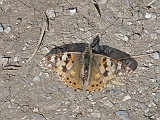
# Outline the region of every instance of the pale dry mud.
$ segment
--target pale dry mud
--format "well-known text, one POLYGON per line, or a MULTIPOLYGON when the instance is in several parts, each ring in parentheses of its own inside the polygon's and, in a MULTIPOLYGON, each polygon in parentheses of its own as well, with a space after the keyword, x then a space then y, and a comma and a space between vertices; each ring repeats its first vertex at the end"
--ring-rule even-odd
MULTIPOLYGON (((91 119, 96 120, 160 120, 160 91, 159 87, 160 83, 160 61, 150 56, 140 56, 136 59, 138 63, 138 67, 129 78, 126 82, 127 86, 124 87, 112 85, 108 85, 100 91, 88 94, 87 92, 76 92, 71 88, 67 87, 64 82, 59 79, 55 74, 42 69, 38 64, 41 60, 50 49, 58 45, 61 45, 75 43, 91 43, 93 38, 97 35, 99 35, 101 40, 100 45, 107 45, 125 52, 131 55, 131 56, 149 53, 160 50, 160 2, 157 0, 146 0, 142 1, 132 0, 107 0, 101 0, 97 1, 100 10, 100 14, 98 14, 94 6, 93 2, 82 0, 60 0, 41 0, 37 1, 29 0, 0 0, 0 63, 1 67, 0 74, 0 119, 3 120, 46 120, 78 120, 82 119, 87 120, 91 119), (19 71, 13 70, 3 70, 5 66, 9 65, 20 66, 24 64, 34 51, 35 48, 38 42, 45 14, 46 13, 49 19, 49 31, 46 30, 42 43, 33 58, 24 68, 19 71)), ((157 59, 160 54, 156 54, 157 59)))

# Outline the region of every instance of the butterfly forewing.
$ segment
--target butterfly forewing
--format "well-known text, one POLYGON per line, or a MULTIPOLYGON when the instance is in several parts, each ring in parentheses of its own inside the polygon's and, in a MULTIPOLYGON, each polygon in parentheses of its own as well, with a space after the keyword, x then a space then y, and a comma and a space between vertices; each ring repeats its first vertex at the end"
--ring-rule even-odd
POLYGON ((80 62, 81 57, 81 53, 77 52, 66 52, 64 53, 54 54, 50 54, 43 58, 41 62, 40 63, 40 67, 41 65, 44 69, 48 69, 50 71, 55 72, 66 82, 67 86, 72 86, 75 90, 82 89, 81 84, 82 84, 80 80, 81 80, 80 78, 80 74, 79 74, 81 70, 82 66, 82 64, 80 62))

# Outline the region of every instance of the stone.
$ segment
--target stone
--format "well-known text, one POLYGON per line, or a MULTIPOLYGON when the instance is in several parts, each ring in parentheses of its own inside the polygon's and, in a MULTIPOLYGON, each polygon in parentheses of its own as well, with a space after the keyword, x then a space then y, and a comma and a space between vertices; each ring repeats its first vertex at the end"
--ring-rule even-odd
POLYGON ((124 96, 123 101, 127 101, 127 100, 131 99, 131 97, 128 93, 128 95, 124 96))
POLYGON ((11 31, 11 27, 10 26, 8 27, 4 30, 5 33, 9 33, 11 31))
POLYGON ((158 52, 154 52, 152 55, 153 59, 160 59, 159 53, 158 52))
POLYGON ((38 76, 37 76, 32 80, 35 81, 40 81, 40 77, 38 76))

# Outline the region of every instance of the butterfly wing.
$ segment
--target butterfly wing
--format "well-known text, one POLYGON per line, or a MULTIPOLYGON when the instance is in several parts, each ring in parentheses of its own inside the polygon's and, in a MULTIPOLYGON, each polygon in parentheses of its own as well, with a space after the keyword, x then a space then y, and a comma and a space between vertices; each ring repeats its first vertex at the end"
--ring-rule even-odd
POLYGON ((81 80, 80 75, 80 71, 82 67, 82 64, 80 62, 81 57, 81 53, 77 52, 63 52, 65 53, 53 54, 49 54, 45 57, 44 57, 40 63, 40 66, 45 69, 48 69, 50 71, 55 72, 64 80, 68 87, 69 86, 70 86, 74 88, 75 90, 82 89, 82 84, 80 80, 81 80))
POLYGON ((126 85, 121 81, 127 78, 130 74, 132 72, 131 68, 130 68, 126 65, 119 61, 103 55, 97 54, 93 54, 93 58, 91 62, 90 69, 90 76, 88 82, 89 80, 87 87, 87 91, 91 92, 96 90, 100 90, 105 84, 110 82, 114 84, 121 85, 126 85))

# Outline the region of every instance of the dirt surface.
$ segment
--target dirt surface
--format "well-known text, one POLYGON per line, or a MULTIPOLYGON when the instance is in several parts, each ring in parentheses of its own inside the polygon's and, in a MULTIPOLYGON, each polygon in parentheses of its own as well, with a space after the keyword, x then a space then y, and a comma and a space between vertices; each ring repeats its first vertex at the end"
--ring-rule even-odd
MULTIPOLYGON (((46 120, 44 119, 53 120, 78 120, 82 119, 91 120, 154 120, 160 120, 160 72, 160 61, 150 56, 141 56, 137 58, 138 66, 131 77, 127 81, 127 86, 125 87, 110 85, 100 91, 88 94, 87 92, 75 92, 72 88, 66 87, 65 83, 62 81, 54 74, 44 70, 38 65, 41 60, 49 51, 52 47, 69 43, 91 43, 93 38, 97 35, 99 35, 101 40, 99 44, 107 45, 116 48, 132 55, 137 55, 149 53, 160 50, 160 1, 156 0, 146 0, 142 1, 132 0, 114 0, 110 1, 105 0, 97 1, 100 12, 99 14, 93 2, 82 0, 75 0, 71 1, 61 0, 9 0, 0 0, 0 63, 1 67, 0 74, 0 119, 3 120, 46 120), (38 43, 45 14, 45 12, 49 19, 49 31, 46 32, 41 45, 31 61, 20 70, 5 70, 8 64, 16 69, 24 64, 34 51, 38 43)), ((154 55, 157 57, 160 55, 156 54, 154 55)))

